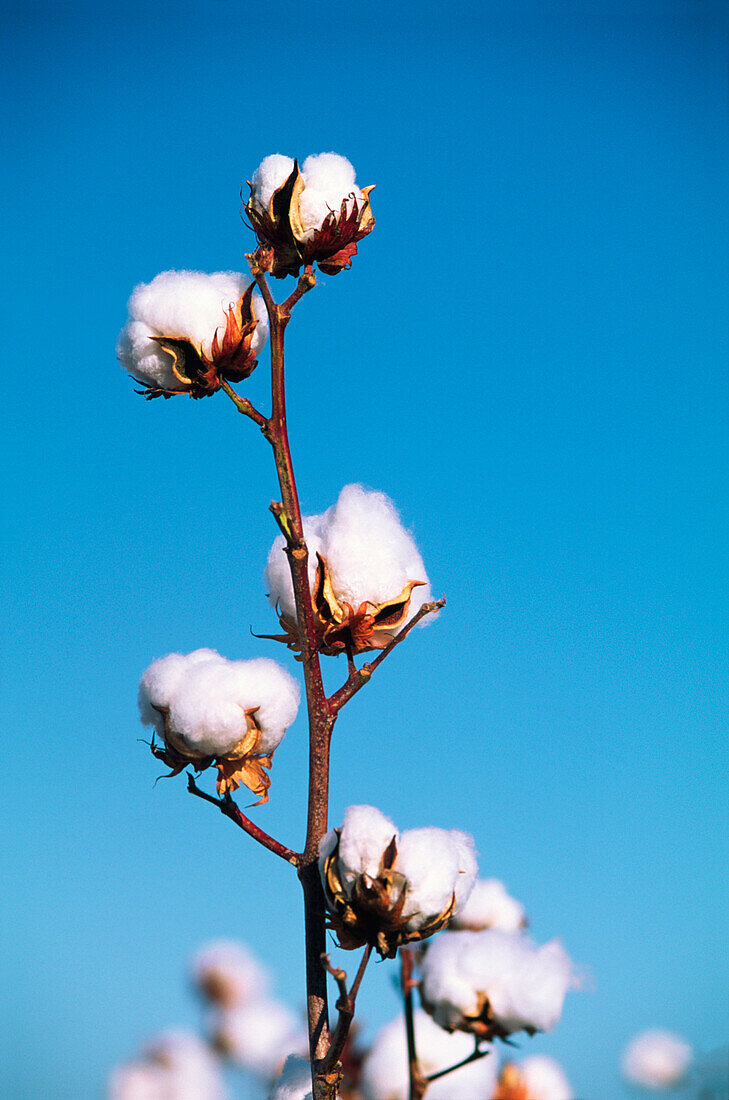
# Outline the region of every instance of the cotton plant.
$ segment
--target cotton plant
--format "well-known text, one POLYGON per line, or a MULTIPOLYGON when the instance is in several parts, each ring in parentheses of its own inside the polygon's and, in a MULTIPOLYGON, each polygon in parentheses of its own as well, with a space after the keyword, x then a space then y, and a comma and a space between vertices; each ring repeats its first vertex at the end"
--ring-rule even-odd
POLYGON ((575 1100, 572 1088, 561 1066, 551 1056, 535 1055, 526 1058, 518 1064, 508 1062, 502 1067, 496 1087, 491 1100, 575 1100))
POLYGON ((222 1072, 221 1064, 207 1044, 195 1033, 184 1030, 172 1030, 160 1034, 145 1050, 139 1058, 119 1066, 112 1072, 108 1083, 107 1100, 231 1100, 222 1072))
MULTIPOLYGON (((357 996, 373 951, 388 959, 399 956, 404 1019, 397 1026, 403 1094, 414 1100, 452 1096, 461 1081, 494 1081, 496 1059, 485 1037, 552 1026, 559 1014, 557 991, 538 1005, 517 996, 505 1015, 494 990, 474 973, 471 999, 459 992, 445 1009, 431 987, 441 937, 513 934, 525 924, 524 910, 495 879, 480 883, 468 903, 477 875, 473 841, 465 831, 428 826, 401 832, 385 814, 372 806, 351 805, 338 828, 330 829, 328 807, 330 743, 339 714, 411 632, 441 610, 446 600, 433 598, 429 578, 414 536, 387 494, 355 483, 345 485, 327 510, 303 516, 288 433, 286 406, 285 337, 295 309, 323 275, 336 275, 347 269, 374 225, 370 186, 360 186, 354 166, 340 154, 324 152, 299 159, 278 153, 266 156, 251 176, 244 214, 257 239, 247 258, 249 273, 166 270, 134 289, 117 346, 118 358, 145 398, 206 397, 222 393, 270 447, 280 491, 269 507, 278 530, 265 567, 266 591, 282 632, 255 636, 257 645, 279 640, 296 676, 261 652, 230 660, 210 647, 158 656, 143 672, 139 689, 140 718, 151 731, 150 750, 175 776, 185 771, 189 793, 214 806, 256 842, 293 867, 302 887, 305 913, 306 1045, 290 1010, 270 995, 266 975, 235 945, 219 941, 198 953, 192 979, 208 1005, 207 1025, 212 1046, 228 1060, 270 1079, 284 1065, 276 1096, 281 1100, 310 1095, 313 1100, 357 1097, 359 1066, 352 1039, 357 996), (275 796, 274 758, 288 729, 294 737, 303 680, 309 743, 308 801, 304 842, 298 850, 271 835, 237 803, 236 792, 250 791, 259 807, 275 796), (243 389, 268 341, 270 408, 257 408, 243 389), (362 951, 353 978, 326 954, 328 928, 342 951, 362 951), (322 663, 344 657, 339 688, 326 691, 322 663), (422 999, 432 1018, 415 1005, 415 950, 423 952, 422 999), (296 281, 283 301, 275 300, 270 278, 296 281), (329 987, 336 987, 335 1016, 330 1020, 329 987), (471 1045, 467 1066, 458 1065, 465 1044, 471 1045), (486 1005, 500 1016, 492 1028, 486 1005), (203 786, 214 772, 215 793, 203 786)), ((552 986, 569 984, 569 965, 557 947, 547 947, 538 959, 550 958, 552 986)), ((150 1073, 167 1071, 156 1058, 146 1059, 150 1073)), ((141 1066, 127 1072, 138 1083, 145 1075, 141 1066)))

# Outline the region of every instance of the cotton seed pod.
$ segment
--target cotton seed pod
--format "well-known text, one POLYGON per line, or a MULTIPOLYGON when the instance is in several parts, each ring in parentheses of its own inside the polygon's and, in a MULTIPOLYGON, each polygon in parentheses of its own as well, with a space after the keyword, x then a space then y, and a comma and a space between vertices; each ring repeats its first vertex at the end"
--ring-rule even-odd
POLYGON ((298 274, 302 266, 316 262, 323 273, 333 275, 350 266, 353 256, 357 254, 357 242, 371 232, 375 222, 368 197, 373 187, 357 188, 353 166, 344 158, 332 152, 306 158, 301 169, 296 160, 277 154, 265 158, 249 183, 251 193, 246 208, 247 216, 259 240, 258 261, 277 278, 298 274))
POLYGON ((343 826, 328 833, 320 845, 319 868, 329 912, 329 923, 344 949, 353 949, 369 943, 384 957, 394 957, 398 948, 405 944, 422 940, 445 927, 454 911, 465 901, 477 873, 472 839, 465 833, 432 828, 407 831, 401 835, 388 819, 373 807, 356 806, 348 808, 343 826))
MULTIPOLYGON (((335 505, 322 514, 304 517, 303 527, 309 553, 309 578, 313 614, 319 649, 324 654, 335 655, 349 651, 356 654, 384 648, 430 597, 430 588, 423 561, 411 536, 404 528, 392 503, 384 494, 367 490, 353 483, 343 488, 335 505)), ((293 591, 283 535, 275 540, 270 552, 265 575, 270 601, 276 608, 284 634, 273 636, 295 651, 301 649, 293 591)))
POLYGON ((129 320, 122 331, 117 344, 117 354, 123 366, 143 388, 140 392, 148 399, 186 394, 194 398, 208 396, 221 388, 223 381, 238 382, 248 377, 257 364, 257 357, 268 336, 268 317, 260 295, 253 295, 254 285, 246 276, 230 272, 208 274, 186 271, 166 271, 155 277, 150 283, 137 285, 129 301, 129 320))
POLYGON ((529 1034, 551 1030, 559 1021, 566 991, 579 985, 572 961, 556 940, 539 947, 522 934, 488 930, 483 932, 447 932, 430 945, 421 960, 421 999, 423 1006, 441 1026, 449 1030, 465 1031, 483 1039, 504 1038, 522 1029, 529 1034))
POLYGON ((145 672, 140 683, 139 702, 142 723, 153 726, 162 741, 161 746, 152 741, 152 752, 177 774, 191 764, 198 772, 214 764, 218 771, 217 788, 221 795, 244 785, 259 797, 259 803, 267 801, 270 778, 265 771, 271 767, 273 754, 298 711, 299 689, 293 678, 273 661, 263 658, 250 661, 228 661, 213 650, 201 649, 187 655, 172 654, 153 663, 145 672))

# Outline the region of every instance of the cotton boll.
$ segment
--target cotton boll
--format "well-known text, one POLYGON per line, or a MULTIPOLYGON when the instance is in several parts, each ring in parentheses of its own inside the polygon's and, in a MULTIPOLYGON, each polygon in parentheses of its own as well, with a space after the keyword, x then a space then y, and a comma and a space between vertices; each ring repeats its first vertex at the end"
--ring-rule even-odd
POLYGON ((560 1019, 565 994, 576 982, 571 960, 556 940, 539 948, 523 935, 491 930, 482 932, 448 932, 437 939, 428 949, 422 962, 422 996, 437 1022, 444 1027, 470 1029, 483 1035, 489 1025, 478 1018, 484 999, 489 1003, 490 1016, 497 1028, 507 1034, 521 1030, 551 1030, 560 1019))
MULTIPOLYGON (((409 1093, 408 1057, 404 1017, 400 1016, 384 1027, 377 1035, 370 1051, 364 1060, 361 1087, 364 1100, 407 1100, 409 1093)), ((458 1033, 451 1035, 441 1029, 421 1010, 416 1010, 414 1017, 417 1049, 423 1073, 427 1076, 456 1064, 473 1052, 473 1041, 471 1037, 458 1033)), ((427 1093, 428 1100, 472 1100, 476 1097, 490 1097, 496 1082, 499 1059, 494 1052, 440 1079, 429 1086, 427 1093)))
POLYGON ((394 838, 399 838, 398 830, 390 820, 374 807, 365 805, 350 806, 346 811, 340 837, 338 859, 341 880, 346 890, 350 893, 353 880, 361 874, 374 878, 378 875, 384 852, 394 838))
POLYGON ((292 1051, 303 1053, 308 1047, 308 1040, 296 1016, 283 1004, 277 1001, 257 999, 229 1011, 217 1013, 210 1018, 210 1031, 217 1049, 236 1064, 254 1071, 265 1078, 271 1078, 278 1073, 286 1055, 292 1051))
POLYGON ((449 835, 457 851, 458 871, 454 885, 455 900, 454 911, 456 914, 467 902, 473 889, 478 873, 478 867, 473 837, 466 833, 458 830, 451 830, 449 835))
POLYGON ((142 724, 153 725, 160 736, 163 736, 164 725, 162 717, 156 708, 169 708, 172 698, 180 685, 195 666, 208 661, 220 662, 224 660, 214 649, 202 648, 186 655, 174 653, 155 661, 144 673, 140 684, 138 702, 142 724))
POLYGON ((289 1055, 285 1062, 279 1079, 269 1100, 312 1100, 311 1068, 309 1061, 296 1055, 289 1055))
MULTIPOLYGON (((139 377, 138 371, 145 365, 156 372, 155 358, 170 364, 170 357, 151 341, 149 336, 172 336, 186 339, 205 356, 210 357, 215 333, 225 328, 227 309, 238 302, 251 283, 250 277, 230 271, 209 274, 192 271, 167 271, 159 274, 148 284, 139 284, 130 296, 128 309, 131 321, 147 327, 147 334, 141 327, 131 328, 120 339, 118 353, 127 370, 139 377)), ((251 349, 256 355, 265 342, 268 329, 267 313, 260 296, 254 296, 254 308, 257 325, 251 349)))
POLYGON ((294 160, 287 156, 279 154, 273 154, 264 158, 256 170, 251 181, 253 195, 256 200, 264 209, 268 207, 273 194, 277 190, 284 184, 294 169, 294 160))
POLYGON ((192 961, 192 971, 194 982, 201 992, 213 1002, 226 1007, 233 1007, 253 998, 258 998, 267 991, 270 979, 267 971, 244 945, 236 941, 220 940, 205 945, 198 950, 192 961))
POLYGON ((491 928, 514 933, 527 924, 524 906, 509 895, 503 883, 495 879, 485 879, 476 882, 466 903, 453 917, 451 924, 452 930, 466 930, 479 931, 491 928))
POLYGON ((529 1100, 574 1100, 574 1095, 571 1087, 560 1065, 553 1059, 546 1056, 535 1055, 527 1058, 520 1064, 520 1071, 528 1089, 529 1100))
POLYGON ((154 340, 160 333, 141 321, 129 321, 122 330, 117 341, 116 351, 117 357, 125 369, 143 384, 165 390, 175 390, 179 385, 179 381, 172 368, 172 357, 160 348, 154 340))
POLYGON ((678 1084, 684 1080, 693 1059, 693 1053, 689 1044, 673 1033, 658 1029, 652 1029, 641 1033, 630 1042, 623 1053, 622 1062, 622 1070, 625 1077, 631 1082, 648 1089, 658 1090, 678 1084))
POLYGON ((402 526, 394 506, 383 493, 365 491, 361 485, 352 484, 344 487, 334 508, 328 512, 322 535, 323 553, 329 567, 332 585, 338 598, 356 608, 363 602, 378 604, 398 597, 409 580, 427 582, 413 591, 409 618, 431 597, 424 565, 411 537, 402 526))

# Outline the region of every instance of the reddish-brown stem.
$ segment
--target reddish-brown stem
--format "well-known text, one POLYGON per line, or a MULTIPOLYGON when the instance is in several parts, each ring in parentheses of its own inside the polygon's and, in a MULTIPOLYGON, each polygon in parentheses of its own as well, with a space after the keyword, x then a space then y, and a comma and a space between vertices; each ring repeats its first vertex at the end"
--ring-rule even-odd
POLYGON ((189 771, 187 775, 189 792, 200 798, 217 806, 225 816, 227 816, 261 845, 293 865, 298 867, 300 856, 276 840, 256 825, 242 813, 237 805, 230 797, 224 798, 217 798, 208 794, 200 789, 196 784, 193 775, 189 771))
POLYGON ((411 951, 405 948, 400 950, 401 972, 401 987, 404 1003, 408 1058, 409 1076, 409 1100, 423 1100, 427 1087, 427 1081, 421 1072, 417 1056, 414 1019, 413 989, 417 983, 413 979, 413 957, 411 951))
POLYGON ((324 1065, 327 1071, 331 1072, 335 1070, 340 1059, 348 1036, 355 1011, 356 998, 368 963, 372 952, 372 945, 366 945, 354 980, 350 989, 347 989, 347 976, 344 970, 332 967, 327 956, 323 955, 323 962, 326 969, 336 981, 340 993, 336 1006, 339 1016, 336 1028, 333 1035, 331 1045, 324 1065))
POLYGON ((445 605, 446 601, 444 597, 439 600, 430 602, 423 605, 416 614, 373 660, 364 664, 359 670, 355 669, 348 653, 350 674, 347 680, 343 686, 329 698, 328 702, 331 711, 335 714, 368 682, 376 668, 381 664, 397 645, 401 643, 418 622, 427 615, 438 611, 445 605))
POLYGON ((326 909, 317 863, 319 844, 327 829, 330 740, 336 714, 330 707, 323 686, 308 571, 308 558, 287 430, 284 361, 284 336, 293 306, 316 282, 310 266, 300 278, 296 288, 283 305, 276 305, 264 272, 253 254, 250 260, 252 274, 259 288, 268 312, 270 333, 272 409, 267 425, 267 437, 273 449, 282 502, 275 502, 274 513, 285 538, 296 606, 309 722, 309 790, 306 841, 297 867, 304 894, 308 1024, 314 1100, 332 1100, 336 1093, 336 1082, 326 1080, 322 1067, 330 1045, 326 973, 322 960, 325 944, 325 923, 326 909))
POLYGON ((226 380, 222 380, 221 387, 228 397, 232 400, 239 412, 253 420, 261 429, 265 436, 268 434, 268 421, 252 404, 249 399, 240 396, 226 380))

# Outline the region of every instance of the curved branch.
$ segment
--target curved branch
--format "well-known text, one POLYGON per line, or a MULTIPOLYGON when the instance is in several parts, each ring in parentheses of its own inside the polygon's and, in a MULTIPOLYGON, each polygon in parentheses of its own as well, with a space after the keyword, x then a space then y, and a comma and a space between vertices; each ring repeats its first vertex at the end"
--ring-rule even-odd
POLYGON ((298 867, 300 860, 300 856, 267 834, 242 813, 237 805, 230 797, 224 798, 217 798, 206 793, 198 787, 192 774, 187 771, 188 791, 198 797, 218 807, 223 814, 234 822, 260 844, 292 865, 298 867))

